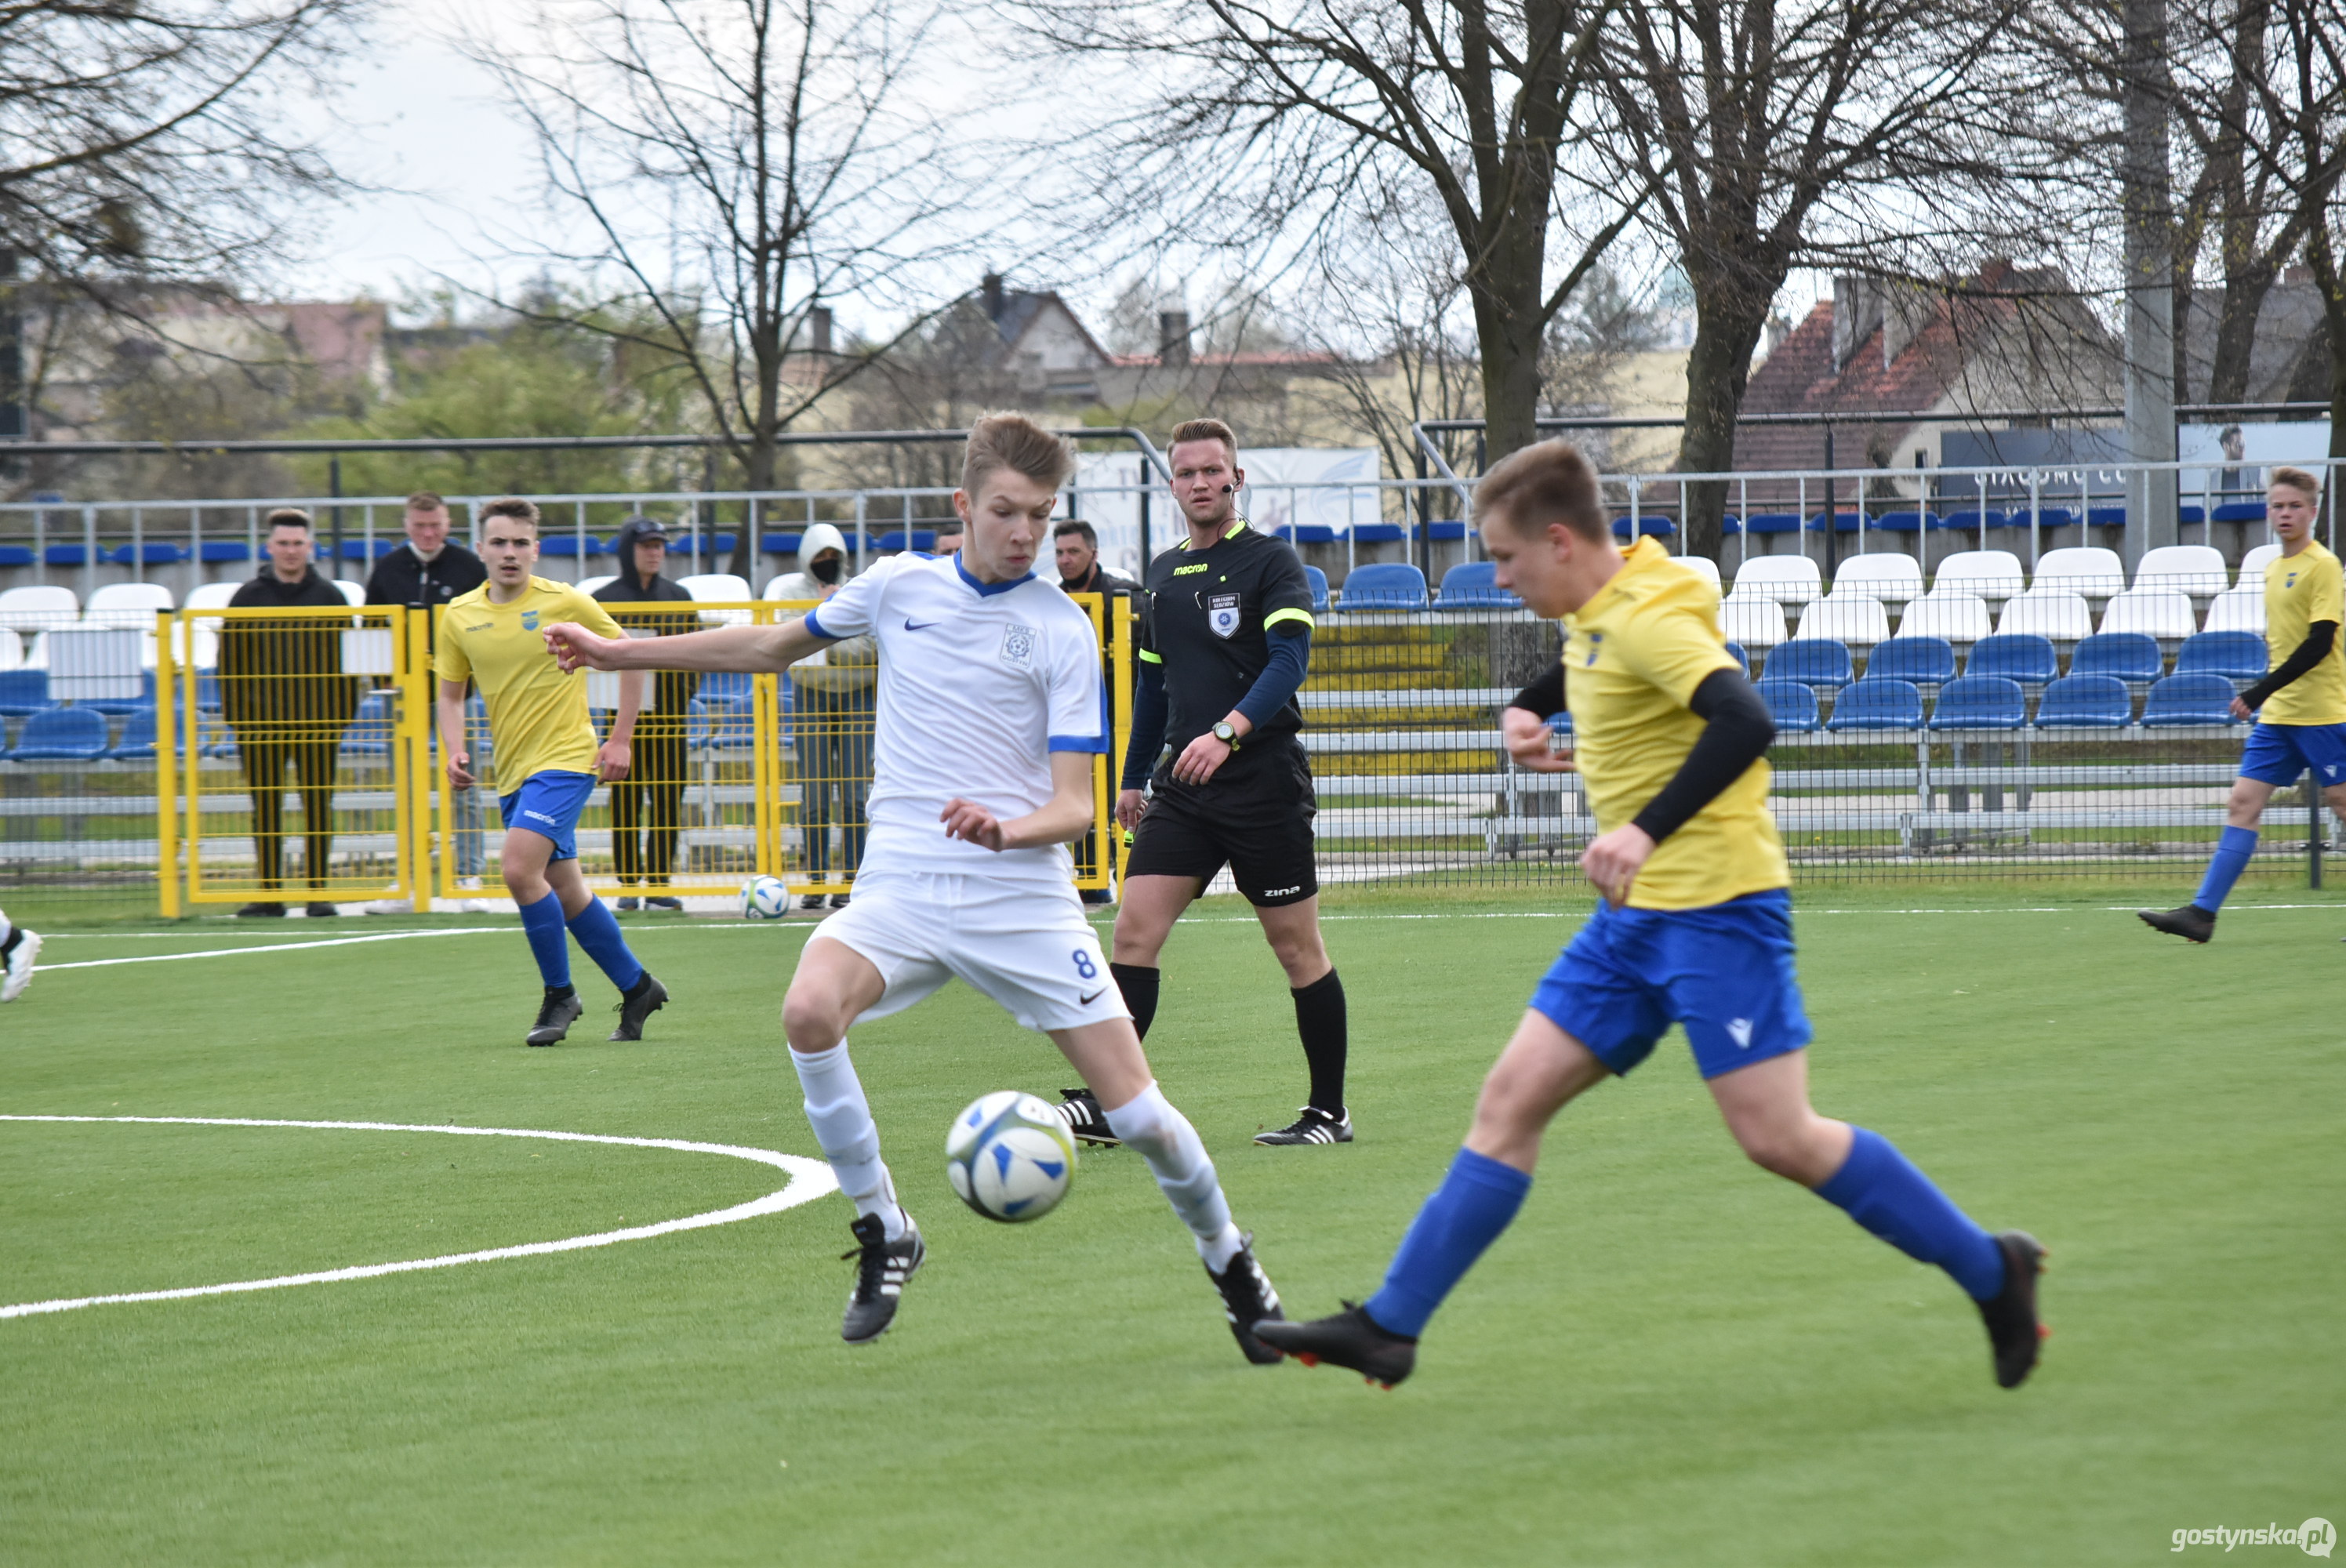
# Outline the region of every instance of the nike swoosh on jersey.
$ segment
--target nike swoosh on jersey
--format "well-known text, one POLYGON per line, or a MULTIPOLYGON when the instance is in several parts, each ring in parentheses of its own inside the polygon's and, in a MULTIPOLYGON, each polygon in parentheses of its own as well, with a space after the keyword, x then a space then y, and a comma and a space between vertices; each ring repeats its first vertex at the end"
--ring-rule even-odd
POLYGON ((909 632, 928 629, 942 624, 941 620, 923 623, 916 623, 908 618, 903 623, 903 628, 909 632))
POLYGON ((1103 995, 1107 988, 1104 987, 1087 996, 1079 997, 1079 1005, 1087 1006, 1103 995))

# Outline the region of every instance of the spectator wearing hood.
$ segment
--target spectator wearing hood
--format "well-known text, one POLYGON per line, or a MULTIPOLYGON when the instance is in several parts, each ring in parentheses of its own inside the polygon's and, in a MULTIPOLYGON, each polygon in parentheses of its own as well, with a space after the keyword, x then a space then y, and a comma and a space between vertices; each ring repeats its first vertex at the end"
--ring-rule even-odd
MULTIPOLYGON (((875 638, 864 636, 845 639, 789 667, 793 699, 792 736, 801 790, 800 822, 804 834, 807 874, 814 881, 852 882, 862 858, 867 825, 865 803, 872 778, 878 651, 875 638), (828 839, 834 824, 841 830, 842 854, 835 871, 828 839)), ((809 526, 799 546, 802 568, 769 585, 766 598, 793 602, 819 602, 831 596, 849 575, 850 556, 839 529, 819 522, 809 526)), ((801 909, 817 909, 826 901, 819 892, 801 899, 801 909)), ((843 890, 829 898, 833 909, 847 904, 848 895, 843 890)))
MULTIPOLYGON (((633 738, 634 760, 627 777, 609 787, 616 876, 624 889, 647 888, 641 907, 681 911, 681 901, 668 891, 680 830, 682 799, 687 781, 688 708, 701 680, 694 671, 657 671, 648 708, 639 717, 633 738)), ((668 532, 658 520, 637 515, 625 522, 611 544, 619 573, 591 596, 609 607, 614 619, 632 635, 673 636, 702 629, 689 593, 661 574, 667 557, 668 532), (684 609, 649 609, 652 605, 680 605, 684 609)), ((639 907, 632 890, 617 901, 621 911, 639 907)))

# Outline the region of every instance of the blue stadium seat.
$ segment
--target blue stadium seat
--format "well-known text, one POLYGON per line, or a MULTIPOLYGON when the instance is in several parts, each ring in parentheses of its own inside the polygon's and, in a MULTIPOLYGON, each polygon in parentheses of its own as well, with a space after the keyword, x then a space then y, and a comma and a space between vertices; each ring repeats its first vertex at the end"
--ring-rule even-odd
POLYGON ((1744 517, 1742 527, 1744 532, 1755 535, 1792 534, 1800 532, 1802 524, 1800 514, 1792 513, 1761 513, 1744 517))
POLYGON ((2235 694, 2232 683, 2223 677, 2207 674, 2170 675, 2152 686, 2141 721, 2146 728, 2233 724, 2229 709, 2235 694))
POLYGON ((46 669, 20 669, 0 672, 0 716, 21 717, 32 714, 53 706, 48 692, 48 677, 46 669))
POLYGON ((251 559, 251 548, 245 541, 207 540, 200 545, 199 558, 205 564, 241 563, 251 559))
MULTIPOLYGON (((1642 536, 1667 537, 1675 536, 1678 531, 1675 524, 1665 516, 1642 513, 1636 522, 1637 533, 1642 536)), ((1627 540, 1631 535, 1631 519, 1625 514, 1613 519, 1613 530, 1617 539, 1627 540)))
POLYGON ((2213 521, 2219 523, 2261 522, 2267 518, 2266 502, 2259 500, 2223 503, 2215 507, 2212 514, 2213 521))
POLYGON ((794 556, 799 553, 803 535, 800 533, 767 533, 760 535, 760 549, 763 554, 779 555, 794 556))
POLYGON ((2122 728, 2132 722, 2132 701, 2127 683, 2113 677, 2102 675, 2072 675, 2049 684, 2042 694, 2035 723, 2039 727, 2122 728))
POLYGON ((1276 536, 1291 544, 1332 544, 1338 540, 1337 529, 1326 524, 1283 524, 1273 530, 1276 536))
POLYGON ((1810 531, 1822 533, 1830 524, 1834 532, 1845 534, 1858 534, 1862 525, 1869 529, 1877 525, 1876 521, 1862 512, 1851 510, 1834 512, 1829 519, 1826 513, 1821 511, 1809 517, 1808 526, 1810 531))
POLYGON ((1902 679, 1919 684, 1937 684, 1954 679, 1956 669, 1953 647, 1946 639, 1934 636, 1897 636, 1875 646, 1869 657, 1866 673, 1869 677, 1902 679))
POLYGON ((1450 519, 1437 519, 1424 524, 1421 532, 1423 536, 1436 542, 1463 540, 1466 534, 1466 524, 1463 520, 1450 519))
POLYGON ((1330 591, 1325 571, 1316 566, 1306 565, 1303 569, 1312 594, 1314 614, 1319 615, 1328 614, 1330 606, 1330 591))
POLYGON ((2266 638, 2248 631, 2212 631, 2195 634, 2183 642, 2174 670, 2178 675, 2198 673, 2217 675, 2236 681, 2255 681, 2261 678, 2270 667, 2266 638))
POLYGON ((2017 682, 2002 676, 1966 676, 1946 684, 1940 692, 1928 727, 1934 730, 1957 729, 2019 729, 2026 721, 2025 696, 2017 682))
POLYGON ((106 553, 107 559, 118 565, 170 565, 184 561, 189 557, 183 546, 165 541, 147 540, 135 546, 128 542, 106 553))
POLYGON ((702 674, 696 696, 699 700, 737 705, 746 704, 751 699, 754 677, 745 671, 713 671, 702 674))
POLYGON ((393 737, 393 694, 386 690, 371 691, 364 697, 342 738, 341 750, 343 755, 356 757, 385 757, 390 754, 393 737))
POLYGON ((88 553, 84 545, 77 544, 54 544, 46 546, 44 552, 44 560, 47 565, 79 566, 87 564, 88 553))
POLYGON ((47 708, 28 717, 15 746, 5 755, 10 761, 92 761, 102 758, 109 744, 109 728, 105 715, 87 708, 47 708))
POLYGON ((1942 520, 1946 530, 1975 533, 1983 527, 1994 529, 2007 526, 2007 514, 1997 510, 1964 509, 1947 513, 1942 520))
POLYGON ((1853 680, 1853 664, 1849 647, 1836 638, 1800 638, 1781 644, 1770 654, 1766 667, 1769 679, 1790 679, 1810 687, 1837 690, 1853 680))
POLYGON ((27 546, 10 545, 0 545, 0 567, 15 567, 30 566, 36 563, 35 553, 27 546))
MULTIPOLYGON (((2075 509, 2058 506, 2039 506, 2035 514, 2035 525, 2040 530, 2045 531, 2077 525, 2079 519, 2075 509)), ((2024 506, 2014 510, 2007 514, 2008 526, 2025 529, 2031 526, 2031 514, 2024 506)))
POLYGON ((2183 524, 2198 524, 2207 522, 2206 509, 2198 504, 2184 504, 2178 507, 2178 522, 2183 524))
POLYGON ((1448 569, 1442 578, 1436 604, 1439 608, 1522 608, 1521 598, 1494 585, 1495 565, 1488 561, 1462 563, 1448 569))
POLYGON ((1722 536, 1731 536, 1743 532, 1742 521, 1735 514, 1723 514, 1720 524, 1722 536))
POLYGON ((1749 678, 1750 672, 1750 662, 1748 653, 1739 642, 1729 640, 1725 643, 1726 651, 1734 657, 1745 676, 1749 678))
POLYGON ((925 553, 933 551, 936 539, 935 529, 916 529, 910 531, 896 529, 882 533, 873 537, 872 547, 882 552, 912 551, 925 553))
POLYGON ((754 745, 754 718, 748 701, 713 700, 696 697, 688 707, 688 745, 695 748, 708 747, 727 749, 747 748, 754 745))
POLYGON ((133 709, 126 721, 121 738, 110 748, 107 755, 109 759, 118 761, 153 761, 156 756, 157 714, 153 707, 133 709))
POLYGON ((2017 633, 1988 636, 1974 643, 1965 665, 1965 676, 1981 677, 1994 676, 2025 684, 2039 685, 2054 680, 2060 673, 2055 649, 2047 638, 2034 634, 2017 633))
POLYGON ((1872 529, 1894 533, 1916 533, 1943 530, 1947 525, 1941 517, 1932 512, 1909 510, 1886 512, 1872 518, 1869 526, 1872 529))
POLYGON ((2105 633, 2081 639, 2073 652, 2070 668, 2071 675, 2106 675, 2128 682, 2146 683, 2158 679, 2163 671, 2163 658, 2156 639, 2144 633, 2105 633))
POLYGON ((1789 680, 1763 679, 1756 683, 1756 689, 1767 704, 1779 733, 1812 733, 1820 728, 1820 708, 1814 690, 1805 684, 1789 680))
POLYGON ((1402 525, 1397 524, 1371 523, 1353 524, 1350 531, 1354 545, 1365 545, 1401 543, 1407 535, 1402 525))
POLYGON ((573 533, 549 533, 541 541, 541 554, 549 556, 573 558, 592 556, 609 553, 609 546, 605 541, 590 534, 583 538, 573 533))
POLYGON ((142 672, 141 695, 132 697, 83 699, 76 705, 110 716, 117 716, 132 712, 142 707, 151 708, 156 702, 156 672, 150 669, 142 672))
POLYGON ((1841 691, 1826 728, 1831 731, 1908 730, 1921 728, 1923 717, 1921 694, 1913 683, 1901 679, 1870 678, 1858 681, 1841 691))
POLYGON ((198 672, 196 703, 199 712, 217 713, 221 711, 222 702, 217 669, 204 669, 198 672))
MULTIPOLYGON (((379 536, 371 541, 362 538, 345 539, 342 545, 342 558, 349 561, 365 562, 385 556, 404 543, 403 539, 379 536)), ((550 538, 545 547, 546 553, 561 553, 554 551, 550 538)))
POLYGON ((1382 563, 1358 566, 1350 574, 1336 604, 1340 611, 1384 610, 1416 610, 1427 607, 1428 596, 1424 575, 1416 565, 1402 563, 1382 563))
POLYGON ((2104 504, 2088 506, 2086 523, 2092 526, 2124 526, 2127 522, 2127 508, 2121 504, 2104 504))

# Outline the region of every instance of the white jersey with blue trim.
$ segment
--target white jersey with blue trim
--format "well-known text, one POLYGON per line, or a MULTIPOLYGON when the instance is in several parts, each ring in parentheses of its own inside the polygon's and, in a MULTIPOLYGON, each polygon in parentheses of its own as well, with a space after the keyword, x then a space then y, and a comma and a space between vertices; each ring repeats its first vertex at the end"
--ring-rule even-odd
POLYGON ((1052 798, 1051 752, 1106 753, 1107 743, 1100 646, 1088 616, 1054 584, 1030 574, 1009 583, 981 584, 954 558, 906 555, 882 559, 805 616, 808 629, 824 637, 875 636, 880 649, 873 782, 868 799, 869 839, 859 879, 897 871, 968 872, 1069 884, 1074 873, 1066 844, 996 852, 947 836, 939 819, 954 797, 979 803, 1005 820, 1037 810, 1052 798))

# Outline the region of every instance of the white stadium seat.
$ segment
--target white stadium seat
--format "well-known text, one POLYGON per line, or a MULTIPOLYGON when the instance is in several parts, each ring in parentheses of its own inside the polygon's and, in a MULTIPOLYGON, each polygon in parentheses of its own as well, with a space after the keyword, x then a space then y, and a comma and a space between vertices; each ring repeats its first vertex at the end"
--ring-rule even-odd
POLYGON ((157 612, 175 608, 173 591, 161 584, 139 583, 109 584, 95 590, 84 612, 84 624, 128 629, 153 629, 157 612))
POLYGON ((1991 635, 1992 620, 1985 600, 1976 593, 1947 588, 1943 572, 1939 587, 1907 605, 1900 626, 1900 635, 1936 636, 1956 644, 1973 643, 1991 635))
POLYGON ((2103 632, 2137 632, 2169 640, 2189 637, 2198 629, 2189 595, 2173 588, 2137 587, 2111 597, 2105 607, 2100 627, 2103 632))
POLYGON ((345 579, 335 579, 332 584, 341 593, 346 603, 353 606, 362 606, 365 601, 365 589, 363 584, 345 579))
POLYGON ((182 607, 189 610, 226 608, 238 591, 244 585, 242 582, 205 583, 190 590, 182 607))
POLYGON ((1680 565, 1704 577, 1715 592, 1721 587, 1721 574, 1716 562, 1706 556, 1693 555, 1680 555, 1672 558, 1680 565))
POLYGON ((1895 552, 1865 553, 1841 560, 1831 587, 1832 596, 1867 596, 1884 601, 1902 603, 1920 596, 1924 589, 1921 566, 1912 555, 1895 552))
POLYGON ((2208 631, 2247 631, 2263 635, 2267 628, 2263 597, 2259 580, 2245 580, 2242 585, 2216 596, 2210 603, 2204 628, 2208 631))
MULTIPOLYGON (((754 597, 747 581, 738 575, 727 573, 708 573, 687 575, 678 580, 679 585, 696 602, 748 602, 754 597)), ((707 619, 720 619, 729 623, 747 624, 751 618, 751 612, 745 610, 718 612, 707 619)))
POLYGON ((2126 575, 2122 561, 2114 550, 2093 546, 2073 546, 2048 551, 2037 560, 2030 591, 2043 590, 2064 591, 2097 598, 2106 597, 2125 590, 2126 575))
POLYGON ((1796 639, 1835 638, 1853 648, 1869 647, 1889 638, 1887 616, 1881 600, 1865 595, 1843 595, 1837 592, 1810 604, 1800 616, 1796 639))
POLYGON ((617 575, 607 575, 586 577, 580 580, 576 585, 580 592, 590 597, 599 589, 617 580, 617 575))
POLYGON ((2147 551, 2137 563, 2133 582, 2134 588, 2166 588, 2204 597, 2221 593, 2229 585, 2228 570, 2220 552, 2208 545, 2178 545, 2159 547, 2147 551))
POLYGON ((80 611, 79 600, 71 588, 57 585, 33 585, 0 590, 0 625, 23 632, 37 632, 51 626, 70 625, 78 621, 80 611))
POLYGON ((1772 648, 1786 640, 1786 623, 1783 609, 1772 597, 1729 596, 1720 603, 1720 623, 1724 637, 1750 650, 1772 648))
POLYGON ((1972 550, 1952 553, 1940 563, 1933 580, 1934 590, 1951 590, 1973 593, 1998 603, 2025 590, 2024 572, 2016 554, 2002 550, 1972 550))
POLYGON ((2076 642, 2093 634, 2094 628, 2090 612, 2083 596, 2071 590, 2033 588, 2006 601, 1996 626, 2000 635, 2032 634, 2055 641, 2076 642))
POLYGON ((2253 546, 2244 555, 2238 576, 2238 584, 2261 583, 2266 564, 2281 553, 2281 547, 2277 542, 2253 546))
POLYGON ((21 667, 25 662, 26 653, 23 639, 18 632, 11 628, 0 628, 0 671, 21 667))
POLYGON ((1821 574, 1815 562, 1803 555, 1756 556, 1744 561, 1739 567, 1730 592, 1745 597, 1767 597, 1779 603, 1805 604, 1824 595, 1821 574))

